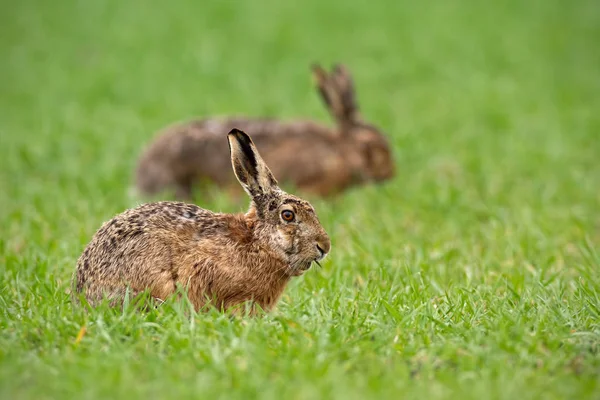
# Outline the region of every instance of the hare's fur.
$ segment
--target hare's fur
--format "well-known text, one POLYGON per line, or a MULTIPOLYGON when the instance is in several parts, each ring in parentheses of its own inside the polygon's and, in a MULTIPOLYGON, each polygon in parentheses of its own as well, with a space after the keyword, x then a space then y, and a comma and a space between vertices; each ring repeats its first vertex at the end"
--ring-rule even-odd
POLYGON ((300 275, 330 250, 329 238, 320 224, 313 208, 308 202, 283 192, 247 135, 234 129, 229 136, 232 164, 237 177, 252 199, 249 211, 244 214, 225 214, 212 212, 191 204, 176 202, 162 202, 146 204, 126 211, 107 222, 99 229, 79 259, 74 279, 75 293, 84 293, 88 302, 94 305, 106 298, 119 305, 126 293, 135 294, 147 290, 154 298, 165 299, 175 293, 179 285, 187 290, 188 297, 197 309, 209 304, 224 310, 248 301, 267 311, 273 308, 291 277, 300 275), (292 211, 294 219, 291 223, 282 218, 283 211, 292 211))
POLYGON ((387 139, 375 126, 366 123, 361 119, 355 97, 353 84, 349 72, 342 66, 337 66, 330 75, 319 67, 312 68, 319 91, 336 123, 335 129, 309 120, 283 121, 274 119, 234 118, 213 118, 176 124, 163 130, 141 155, 135 172, 136 186, 140 193, 150 195, 166 190, 173 190, 179 199, 191 199, 194 184, 204 180, 225 187, 231 187, 235 182, 228 170, 226 154, 228 150, 219 133, 236 127, 249 132, 264 159, 281 182, 292 185, 304 193, 326 196, 338 193, 354 185, 387 180, 394 176, 395 170, 392 152, 387 139))

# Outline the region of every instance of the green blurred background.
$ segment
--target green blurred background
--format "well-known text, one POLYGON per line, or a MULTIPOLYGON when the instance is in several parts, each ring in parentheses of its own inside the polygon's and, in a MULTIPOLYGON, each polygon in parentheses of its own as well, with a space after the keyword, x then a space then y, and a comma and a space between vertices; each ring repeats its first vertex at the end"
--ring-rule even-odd
MULTIPOLYGON (((190 1, 24 0, 0 4, 0 309, 0 398, 127 398, 131 397, 308 398, 592 398, 598 394, 600 294, 598 245, 600 241, 600 4, 592 0, 419 1, 190 1), (331 124, 309 77, 309 64, 344 62, 353 73, 363 116, 389 134, 397 163, 397 177, 385 185, 357 188, 332 201, 313 201, 334 245, 325 267, 291 283, 276 313, 254 321, 234 320, 214 314, 190 316, 173 305, 151 313, 72 310, 67 291, 77 258, 101 222, 141 201, 128 195, 137 154, 162 126, 187 118, 234 114, 288 118, 307 117, 331 124), (83 325, 87 332, 79 342, 75 338, 83 325)), ((245 208, 223 196, 206 200, 200 196, 197 203, 212 210, 237 211, 245 208)))

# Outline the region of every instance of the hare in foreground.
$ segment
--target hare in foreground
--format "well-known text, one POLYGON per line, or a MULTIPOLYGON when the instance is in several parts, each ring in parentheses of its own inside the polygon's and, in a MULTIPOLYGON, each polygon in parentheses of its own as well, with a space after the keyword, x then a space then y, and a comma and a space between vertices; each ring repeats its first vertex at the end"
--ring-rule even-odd
POLYGON ((395 169, 390 146, 385 136, 374 126, 364 122, 357 107, 352 79, 345 66, 337 65, 330 74, 317 65, 312 69, 321 96, 337 124, 334 129, 309 120, 285 121, 271 119, 231 118, 198 120, 167 127, 141 155, 136 170, 136 187, 141 194, 152 195, 165 190, 172 190, 178 199, 191 199, 194 183, 205 181, 228 187, 235 183, 228 171, 226 160, 227 148, 220 138, 219 132, 227 131, 237 126, 251 135, 263 157, 280 181, 285 184, 291 184, 302 192, 323 196, 333 195, 355 185, 383 181, 393 177, 395 169))
POLYGON ((90 304, 95 305, 105 298, 109 298, 112 305, 121 304, 126 293, 135 294, 148 290, 151 296, 162 300, 175 293, 178 285, 187 288, 188 297, 197 310, 206 305, 213 305, 222 310, 250 301, 254 312, 256 305, 267 311, 273 308, 291 277, 302 275, 315 262, 322 260, 330 250, 330 239, 320 223, 313 207, 306 201, 282 191, 248 135, 234 128, 228 135, 232 166, 238 181, 251 198, 249 210, 244 214, 225 214, 212 212, 191 204, 176 202, 161 202, 145 204, 126 211, 107 222, 98 230, 78 261, 73 283, 74 293, 83 293, 90 304))

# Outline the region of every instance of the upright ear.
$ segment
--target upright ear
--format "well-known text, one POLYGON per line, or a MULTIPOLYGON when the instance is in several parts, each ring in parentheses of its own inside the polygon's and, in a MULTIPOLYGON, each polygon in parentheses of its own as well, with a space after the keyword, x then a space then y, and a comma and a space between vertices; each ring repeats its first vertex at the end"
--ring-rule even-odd
POLYGON ((344 116, 348 121, 358 122, 360 117, 355 95, 354 84, 350 73, 344 65, 340 64, 336 64, 333 69, 332 75, 332 79, 341 99, 344 116))
POLYGON ((278 184, 267 165, 261 157, 250 137, 242 131, 234 128, 228 133, 228 139, 230 150, 233 169, 238 180, 244 189, 253 199, 278 189, 278 184))
POLYGON ((312 74, 316 82, 317 87, 322 98, 330 113, 335 120, 339 122, 344 119, 344 112, 342 99, 333 80, 328 75, 326 71, 320 66, 316 64, 312 66, 312 74))

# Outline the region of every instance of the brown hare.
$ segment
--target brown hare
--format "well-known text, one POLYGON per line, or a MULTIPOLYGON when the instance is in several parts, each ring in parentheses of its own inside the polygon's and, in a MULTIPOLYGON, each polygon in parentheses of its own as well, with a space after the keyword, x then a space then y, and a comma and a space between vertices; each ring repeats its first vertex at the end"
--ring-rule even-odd
POLYGON ((330 75, 318 65, 312 68, 320 94, 337 124, 334 129, 310 120, 282 121, 273 119, 231 118, 212 118, 173 125, 160 132, 156 140, 149 145, 140 158, 135 172, 136 186, 139 193, 145 195, 153 195, 165 190, 171 190, 178 199, 191 199, 194 184, 204 181, 230 188, 235 181, 228 172, 226 161, 227 147, 221 140, 219 133, 237 127, 249 133, 267 163, 282 183, 291 185, 303 193, 323 196, 334 195, 354 185, 383 181, 392 178, 395 170, 392 152, 387 139, 376 127, 364 122, 357 107, 352 79, 347 69, 338 64, 330 75))
POLYGON ((121 304, 127 292, 134 295, 147 290, 152 297, 163 300, 175 293, 178 286, 187 288, 188 297, 197 310, 208 304, 225 310, 249 301, 254 312, 256 305, 267 311, 274 307, 291 277, 302 275, 315 262, 322 260, 330 250, 330 239, 320 223, 314 209, 308 202, 281 190, 277 181, 260 155, 250 137, 240 130, 232 129, 228 135, 231 163, 238 181, 251 198, 249 210, 244 214, 229 214, 215 213, 191 204, 176 202, 161 202, 145 204, 126 211, 107 222, 97 231, 78 261, 73 283, 74 295, 83 294, 90 305, 96 305, 106 297, 114 305, 121 304))

